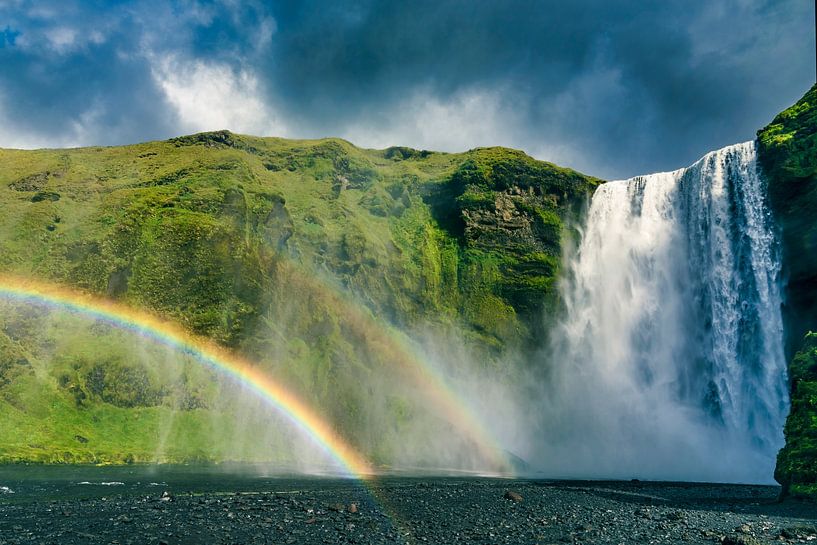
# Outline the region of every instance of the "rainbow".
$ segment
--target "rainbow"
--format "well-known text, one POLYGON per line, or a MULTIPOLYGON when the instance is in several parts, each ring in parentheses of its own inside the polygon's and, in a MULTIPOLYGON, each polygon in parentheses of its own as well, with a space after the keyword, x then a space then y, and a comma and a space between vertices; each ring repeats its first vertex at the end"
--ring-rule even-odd
POLYGON ((403 373, 402 378, 421 387, 421 393, 457 430, 468 435, 473 441, 483 460, 491 465, 479 474, 487 476, 515 477, 514 468, 495 438, 491 436, 469 407, 468 403, 454 390, 446 379, 409 341, 405 336, 385 325, 378 323, 365 306, 355 302, 338 287, 327 280, 296 268, 294 264, 288 264, 295 272, 288 280, 331 300, 336 305, 344 309, 345 324, 359 337, 378 346, 398 372, 403 373))
POLYGON ((194 335, 173 324, 142 311, 63 287, 13 276, 0 275, 0 297, 77 313, 135 333, 186 354, 247 386, 310 437, 329 455, 341 465, 350 476, 365 479, 374 474, 372 466, 308 405, 246 360, 207 340, 194 335))

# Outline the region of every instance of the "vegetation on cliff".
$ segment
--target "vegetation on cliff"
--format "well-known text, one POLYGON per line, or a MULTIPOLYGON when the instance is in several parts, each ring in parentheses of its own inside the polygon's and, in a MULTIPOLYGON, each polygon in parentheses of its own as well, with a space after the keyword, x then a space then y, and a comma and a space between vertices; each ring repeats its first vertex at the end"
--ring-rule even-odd
POLYGON ((794 354, 789 369, 791 385, 791 411, 786 424, 786 445, 779 455, 775 477, 791 493, 817 497, 817 363, 817 335, 808 332, 817 330, 817 224, 814 214, 817 209, 817 85, 797 103, 777 116, 771 124, 758 132, 759 156, 769 184, 770 203, 781 232, 786 293, 785 316, 788 352, 794 354))
MULTIPOLYGON (((598 180, 501 148, 478 149, 456 155, 400 148, 364 150, 338 139, 300 141, 242 136, 223 131, 123 147, 25 151, 0 149, 0 271, 62 283, 158 313, 251 358, 316 405, 345 434, 382 463, 393 459, 387 437, 398 436, 424 408, 410 402, 412 384, 401 384, 404 390, 371 388, 405 359, 406 333, 434 330, 442 337, 452 332, 481 366, 498 366, 506 351, 523 347, 539 334, 540 314, 552 311, 564 236, 598 180), (366 408, 375 406, 381 414, 376 421, 366 408)), ((209 374, 179 356, 144 348, 121 332, 60 313, 3 302, 0 341, 0 460, 97 461, 265 458, 283 441, 273 435, 235 452, 236 434, 213 434, 231 418, 254 411, 230 402, 209 374)))
POLYGON ((805 338, 801 349, 794 357, 789 368, 792 379, 791 394, 792 407, 785 429, 787 441, 786 447, 779 454, 775 477, 786 487, 788 494, 817 497, 817 333, 808 333, 805 338))
POLYGON ((759 156, 764 170, 769 180, 769 200, 782 234, 786 279, 790 296, 787 303, 787 326, 791 339, 799 343, 807 330, 817 330, 817 248, 817 224, 814 220, 814 212, 817 208, 817 85, 797 103, 777 116, 771 124, 758 132, 759 156))

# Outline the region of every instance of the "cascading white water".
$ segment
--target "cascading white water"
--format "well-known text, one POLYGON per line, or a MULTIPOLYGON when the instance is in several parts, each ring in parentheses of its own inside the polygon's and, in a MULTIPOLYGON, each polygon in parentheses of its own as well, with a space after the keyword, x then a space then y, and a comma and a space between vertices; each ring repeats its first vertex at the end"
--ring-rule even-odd
POLYGON ((778 250, 756 162, 755 144, 751 141, 712 152, 688 168, 603 184, 594 194, 579 249, 569 262, 563 292, 567 312, 554 336, 551 390, 546 397, 545 470, 565 476, 606 476, 763 482, 771 480, 775 456, 783 441, 782 429, 787 409, 786 367, 783 350, 778 250))

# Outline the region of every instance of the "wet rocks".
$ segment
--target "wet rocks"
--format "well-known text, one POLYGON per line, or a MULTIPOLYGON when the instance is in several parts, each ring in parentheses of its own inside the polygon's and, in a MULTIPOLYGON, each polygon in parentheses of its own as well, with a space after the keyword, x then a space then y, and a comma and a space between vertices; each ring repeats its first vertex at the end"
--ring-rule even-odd
POLYGON ((741 545, 808 542, 817 513, 799 504, 781 504, 773 502, 778 490, 772 487, 677 486, 645 484, 636 496, 627 484, 579 485, 481 479, 389 479, 379 482, 374 495, 361 486, 344 480, 314 479, 269 480, 264 482, 227 480, 199 489, 163 478, 170 488, 158 498, 155 488, 126 486, 117 489, 117 494, 93 497, 93 488, 81 487, 81 497, 66 496, 65 490, 50 489, 54 494, 35 501, 15 501, 30 491, 16 489, 15 497, 0 497, 0 544, 56 543, 74 545, 82 543, 206 543, 215 545, 239 543, 442 544, 490 543, 495 545, 558 543, 604 544, 617 543, 683 543, 741 545), (511 492, 524 500, 505 499, 511 492))
POLYGON ((762 542, 751 536, 737 534, 739 535, 726 535, 721 537, 719 541, 722 545, 762 545, 762 542))
POLYGON ((796 525, 798 526, 783 527, 779 533, 779 537, 786 540, 805 540, 817 542, 817 527, 806 525, 796 525))
POLYGON ((46 171, 33 174, 19 179, 11 183, 8 187, 13 190, 23 192, 31 192, 40 190, 46 186, 51 175, 50 171, 46 171))
POLYGON ((36 193, 31 197, 30 201, 34 203, 39 202, 46 201, 55 202, 60 200, 61 196, 58 192, 45 191, 41 191, 36 193))
POLYGON ((503 496, 506 499, 516 503, 520 503, 523 501, 523 497, 518 493, 514 491, 508 490, 506 490, 503 496))
POLYGON ((736 533, 747 534, 751 534, 751 527, 747 524, 744 523, 736 528, 735 529, 736 533))

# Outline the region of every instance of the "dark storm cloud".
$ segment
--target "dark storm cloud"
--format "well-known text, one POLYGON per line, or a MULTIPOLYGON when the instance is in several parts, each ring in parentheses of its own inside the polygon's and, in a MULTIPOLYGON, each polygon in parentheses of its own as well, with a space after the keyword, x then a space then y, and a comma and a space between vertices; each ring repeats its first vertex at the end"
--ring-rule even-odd
POLYGON ((7 23, 7 34, 14 33, 15 39, 0 50, 0 110, 6 125, 0 134, 8 139, 39 140, 39 135, 46 135, 45 141, 70 142, 77 131, 89 132, 90 140, 100 144, 132 141, 171 129, 163 124, 167 113, 154 107, 163 101, 146 75, 149 68, 147 60, 137 54, 139 37, 131 31, 132 21, 123 13, 111 22, 95 16, 92 9, 68 5, 53 11, 41 5, 37 9, 17 10, 20 4, 12 3, 10 7, 0 4, 0 24, 7 23))
POLYGON ((711 148, 747 138, 775 112, 799 96, 812 80, 809 1, 804 0, 757 2, 696 2, 692 1, 622 2, 599 0, 578 2, 377 2, 356 4, 354 9, 321 9, 312 1, 278 13, 279 27, 269 72, 291 108, 308 126, 318 117, 317 133, 328 126, 336 132, 373 110, 388 110, 419 86, 429 87, 431 96, 446 98, 469 88, 488 89, 499 86, 527 122, 511 128, 514 143, 526 142, 531 152, 545 143, 568 143, 575 167, 596 168, 606 176, 680 166, 711 148))
MULTIPOLYGON (((0 63, 0 117, 31 138, 83 128, 82 143, 107 144, 170 136, 191 125, 163 90, 156 66, 165 59, 230 67, 235 73, 253 76, 251 88, 283 123, 289 136, 346 136, 367 145, 399 144, 456 149, 492 144, 516 146, 538 156, 609 178, 680 167, 710 149, 749 138, 778 111, 799 97, 814 79, 811 1, 807 0, 521 1, 409 1, 192 2, 181 3, 139 2, 54 4, 50 13, 44 3, 0 2, 0 63)), ((163 77, 175 77, 175 71, 165 69, 163 77)))

